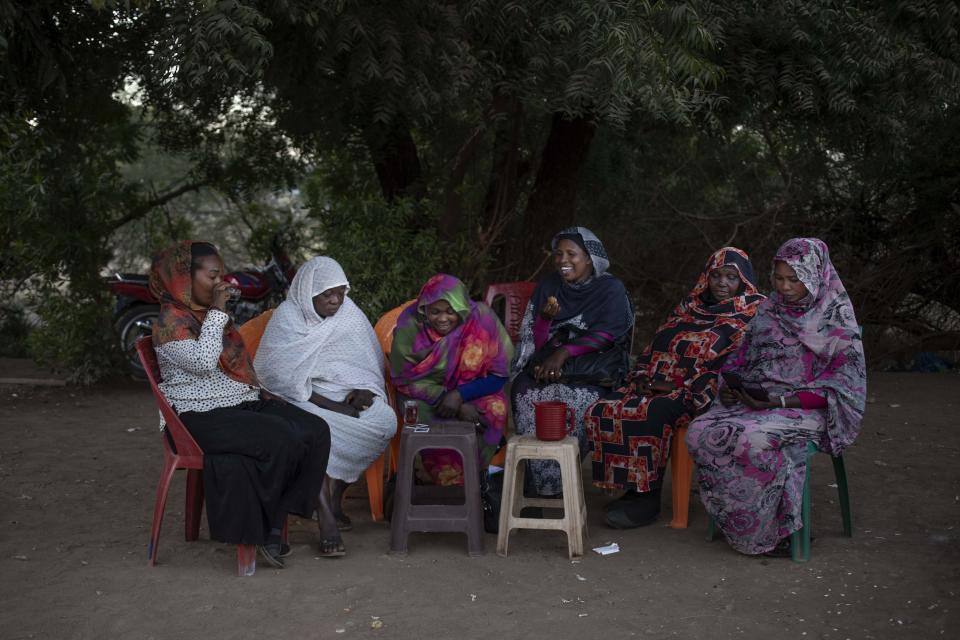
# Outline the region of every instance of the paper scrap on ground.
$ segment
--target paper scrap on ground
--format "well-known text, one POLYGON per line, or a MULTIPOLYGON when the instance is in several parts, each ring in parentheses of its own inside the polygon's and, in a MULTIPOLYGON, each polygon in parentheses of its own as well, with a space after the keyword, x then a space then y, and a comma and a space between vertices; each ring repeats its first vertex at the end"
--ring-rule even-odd
POLYGON ((593 548, 593 551, 601 555, 607 555, 619 552, 620 550, 618 543, 610 543, 604 546, 593 548))

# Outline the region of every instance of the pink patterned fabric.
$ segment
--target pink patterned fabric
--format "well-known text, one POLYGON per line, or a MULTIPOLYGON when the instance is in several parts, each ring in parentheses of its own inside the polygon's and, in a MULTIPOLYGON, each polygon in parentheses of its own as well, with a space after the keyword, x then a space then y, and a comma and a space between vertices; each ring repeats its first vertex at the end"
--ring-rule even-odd
POLYGON ((780 541, 802 526, 801 507, 806 465, 806 443, 815 441, 820 449, 837 455, 853 442, 859 432, 866 398, 866 370, 860 334, 849 297, 831 262, 825 242, 814 238, 795 238, 782 245, 773 260, 789 264, 809 291, 805 298, 789 304, 776 291, 761 304, 736 355, 725 364, 723 370, 738 372, 745 382, 761 383, 772 396, 799 395, 802 408, 752 409, 740 403, 727 406, 715 403, 709 411, 691 422, 687 436, 688 449, 698 466, 698 479, 702 502, 733 548, 750 555, 771 551, 780 541))

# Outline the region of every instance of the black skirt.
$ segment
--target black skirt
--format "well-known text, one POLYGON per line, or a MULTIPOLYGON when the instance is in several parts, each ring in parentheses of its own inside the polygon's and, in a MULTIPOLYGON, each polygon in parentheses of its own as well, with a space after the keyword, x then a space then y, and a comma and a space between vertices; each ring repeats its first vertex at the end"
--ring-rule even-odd
POLYGON ((325 475, 330 449, 330 431, 324 419, 284 402, 269 400, 243 403, 234 407, 220 408, 204 412, 185 412, 179 416, 204 453, 204 494, 211 539, 233 544, 263 544, 272 528, 280 527, 288 513, 310 518, 314 511, 325 475))

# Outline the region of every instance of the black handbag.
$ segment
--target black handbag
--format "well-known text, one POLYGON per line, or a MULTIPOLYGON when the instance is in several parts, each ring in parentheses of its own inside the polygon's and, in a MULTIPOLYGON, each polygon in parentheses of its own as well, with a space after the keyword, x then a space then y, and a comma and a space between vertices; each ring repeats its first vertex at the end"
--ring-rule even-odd
MULTIPOLYGON (((629 354, 623 338, 606 349, 568 358, 563 364, 560 377, 556 382, 575 384, 587 384, 610 388, 619 388, 629 372, 629 354)), ((548 342, 535 352, 524 369, 532 377, 534 368, 539 367, 554 351, 583 334, 572 328, 567 328, 556 333, 548 342)))

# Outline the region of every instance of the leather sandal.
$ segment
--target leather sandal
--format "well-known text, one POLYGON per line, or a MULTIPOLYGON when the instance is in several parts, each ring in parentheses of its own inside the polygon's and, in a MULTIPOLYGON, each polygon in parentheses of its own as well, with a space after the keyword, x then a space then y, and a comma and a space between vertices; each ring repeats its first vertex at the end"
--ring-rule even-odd
POLYGON ((285 563, 279 555, 282 552, 280 546, 270 543, 263 545, 257 545, 256 547, 259 554, 268 564, 275 568, 281 569, 285 568, 285 563))

